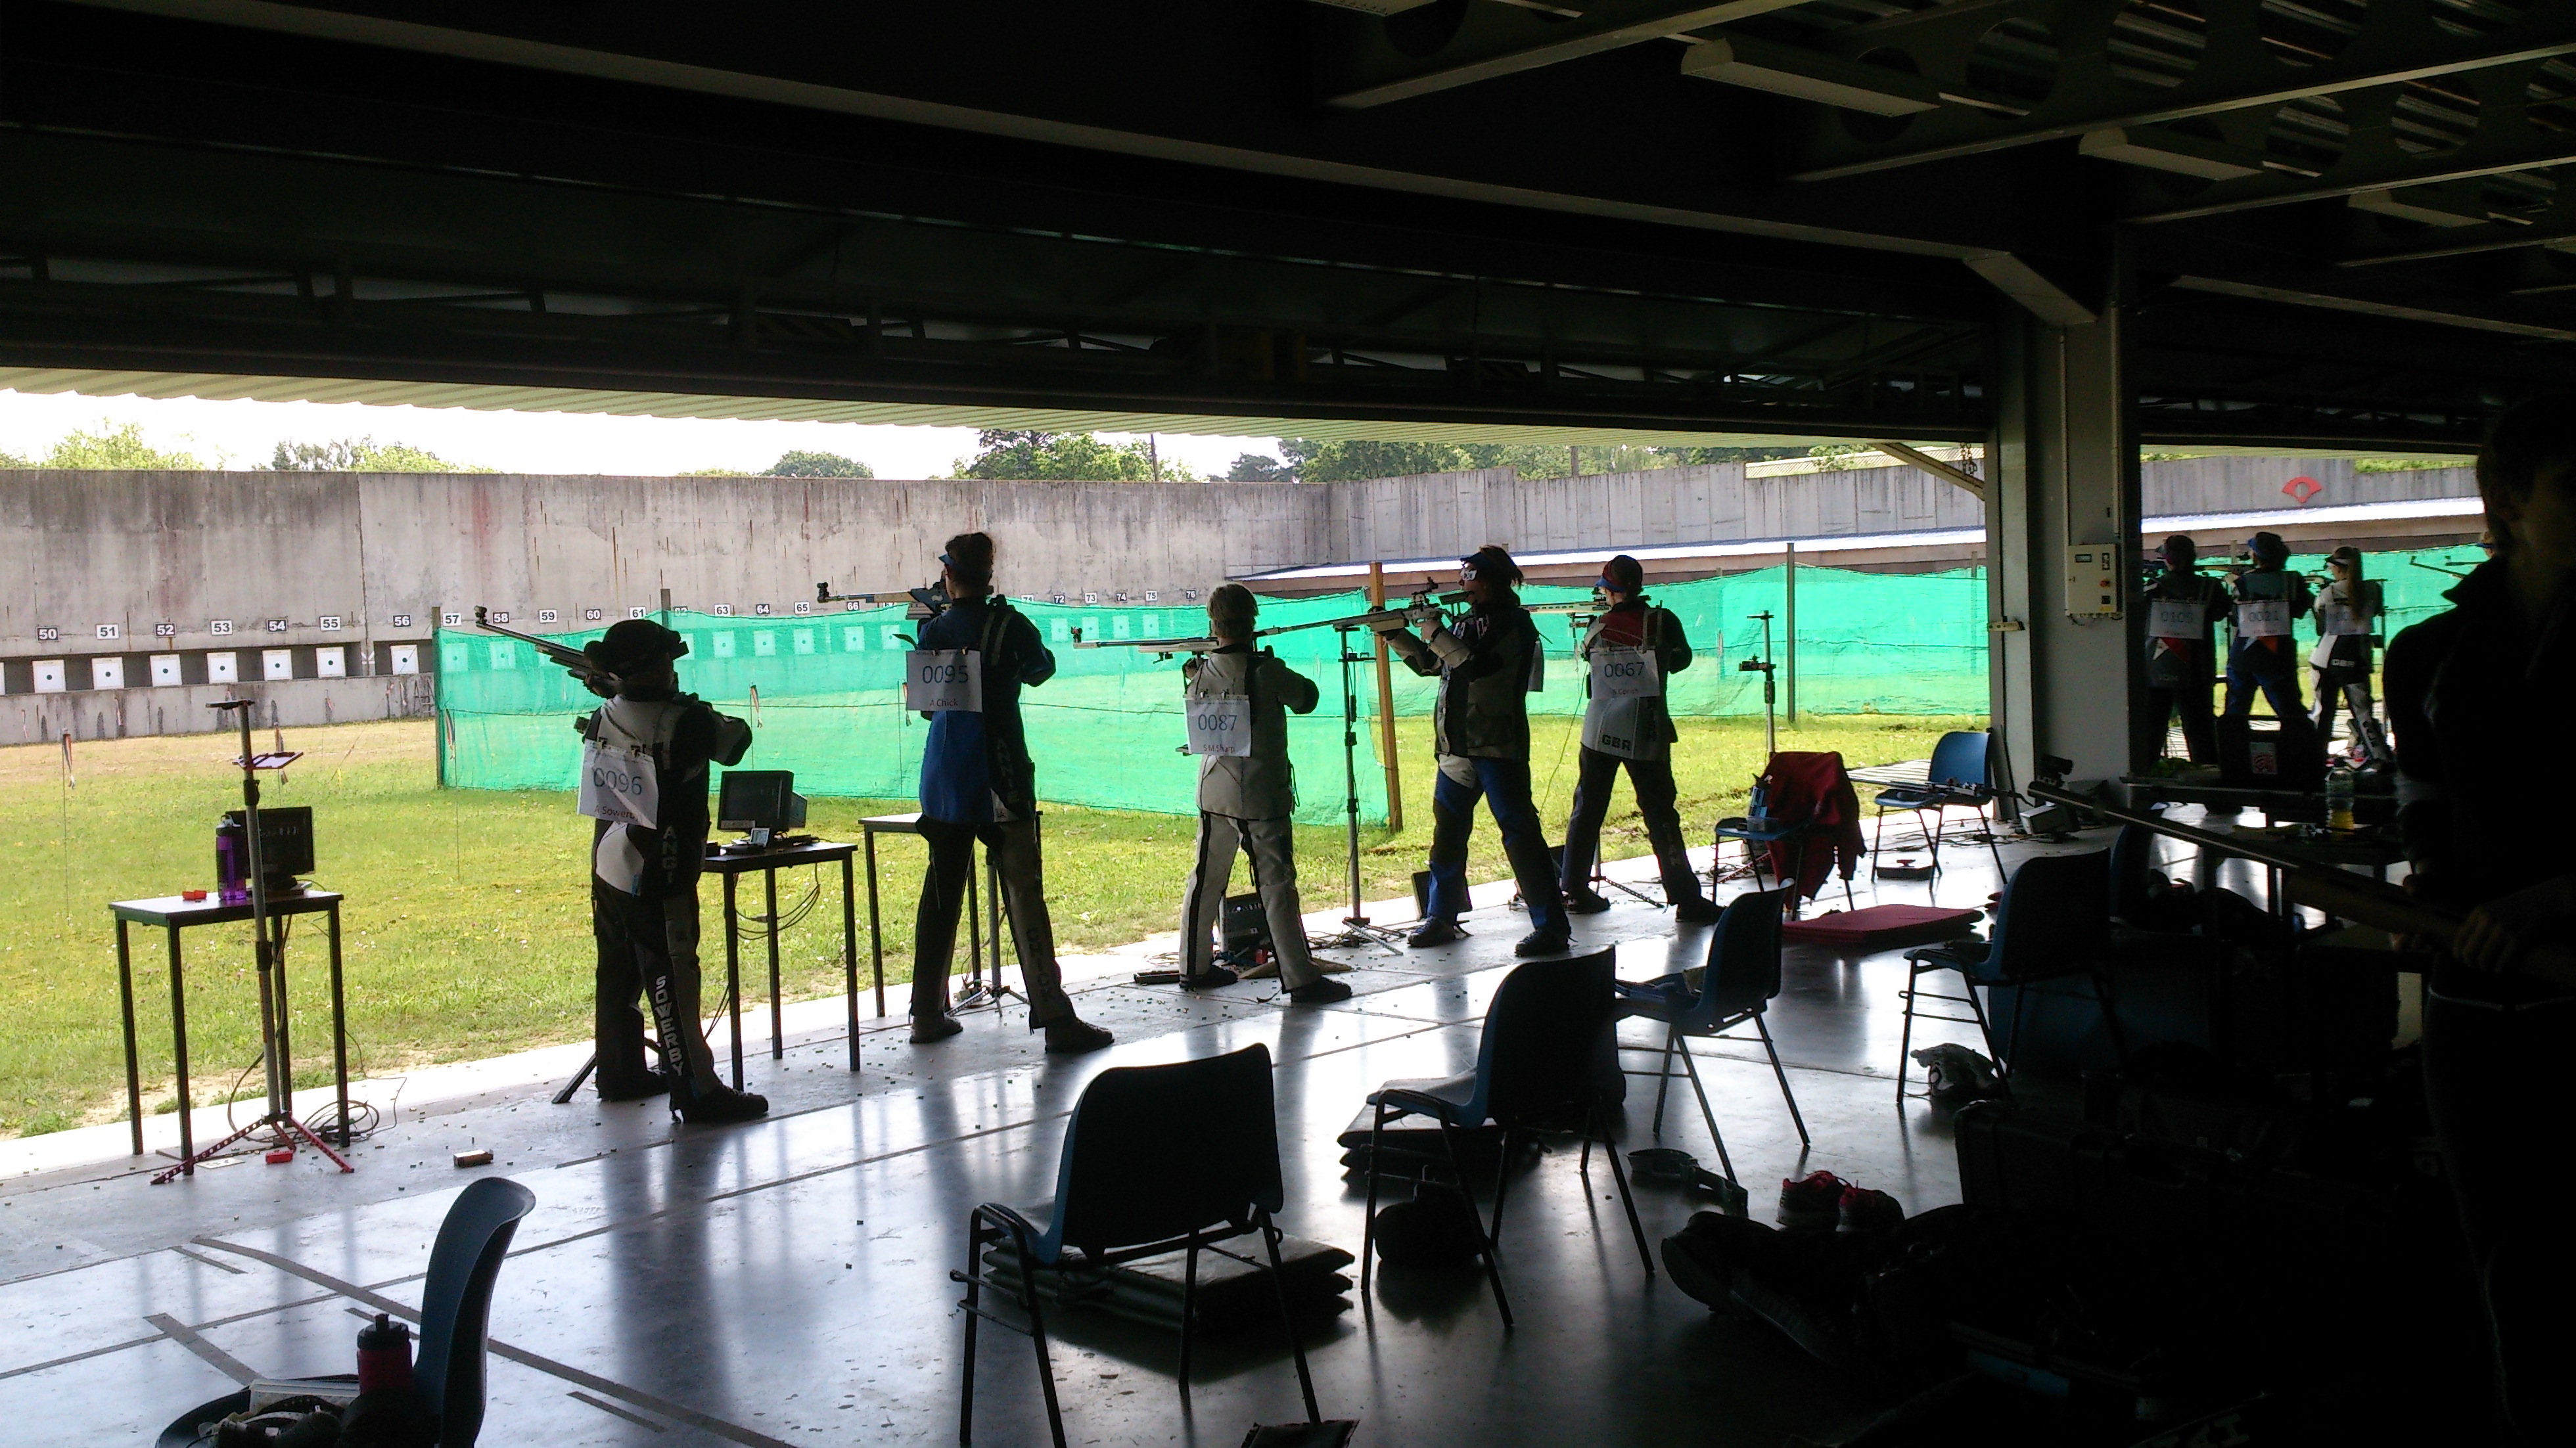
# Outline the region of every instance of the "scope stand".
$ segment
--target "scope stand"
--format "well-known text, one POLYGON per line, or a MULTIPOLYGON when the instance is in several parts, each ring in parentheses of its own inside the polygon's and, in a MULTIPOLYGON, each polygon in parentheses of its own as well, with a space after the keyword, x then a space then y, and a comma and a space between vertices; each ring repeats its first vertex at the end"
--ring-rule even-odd
POLYGON ((1766 768, 1770 754, 1777 754, 1776 711, 1776 661, 1773 655, 1772 629, 1773 613, 1767 611, 1747 617, 1762 623, 1763 641, 1759 656, 1743 659, 1738 666, 1739 671, 1759 672, 1763 677, 1763 699, 1765 710, 1766 748, 1766 768))
POLYGON ((1345 809, 1349 914, 1342 919, 1343 932, 1322 940, 1310 941, 1310 947, 1335 948, 1373 946, 1401 956, 1398 942, 1404 932, 1374 925, 1364 912, 1360 851, 1360 802, 1357 784, 1356 753, 1359 737, 1358 693, 1353 671, 1355 664, 1374 661, 1375 655, 1354 653, 1351 635, 1363 626, 1347 623, 1336 628, 1345 720, 1344 747, 1346 784, 1345 809))
MULTIPOLYGON (((292 1113, 290 1065, 279 1050, 286 1003, 272 976, 277 948, 269 906, 260 820, 259 756, 254 753, 251 736, 254 699, 210 704, 214 710, 236 712, 239 724, 248 879, 255 938, 255 970, 258 986, 267 1102, 263 1115, 152 1177, 156 1186, 193 1172, 198 1163, 214 1159, 238 1143, 266 1132, 276 1147, 293 1152, 300 1137, 346 1174, 355 1168, 292 1113)), ((343 1145, 347 1145, 348 1121, 340 1122, 343 1145)), ((187 1111, 193 1104, 182 1100, 178 1109, 187 1111)), ((282 762, 292 757, 281 753, 274 757, 282 762)))

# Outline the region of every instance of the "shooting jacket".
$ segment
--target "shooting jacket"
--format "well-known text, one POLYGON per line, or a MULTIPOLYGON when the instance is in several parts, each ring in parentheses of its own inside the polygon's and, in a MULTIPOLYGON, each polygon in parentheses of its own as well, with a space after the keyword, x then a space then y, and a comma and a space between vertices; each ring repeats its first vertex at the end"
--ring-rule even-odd
POLYGON ((922 814, 932 820, 981 824, 1007 818, 1029 818, 1034 812, 1034 773, 1018 703, 1019 689, 1045 683, 1056 671, 1056 662, 1031 621, 999 598, 958 599, 920 628, 917 641, 921 649, 965 649, 981 654, 981 712, 950 710, 931 713, 920 776, 922 814))
POLYGON ((2333 581, 2319 591, 2312 611, 2318 627, 2318 639, 2308 661, 2316 669, 2367 676, 2372 663, 2373 637, 2379 626, 2377 621, 2385 611, 2382 585, 2377 580, 2361 579, 2350 583, 2333 581), (2352 621, 2363 626, 2360 633, 2330 634, 2325 631, 2329 610, 2348 609, 2352 621))
POLYGON ((1577 647, 1577 655, 1588 664, 1595 647, 1608 646, 1652 649, 1666 692, 1635 699, 1588 698, 1587 716, 1624 715, 1619 732, 1636 741, 1634 752, 1624 757, 1647 759, 1669 759, 1670 746, 1678 737, 1668 706, 1670 677, 1690 667, 1694 656, 1682 623, 1674 613, 1636 597, 1597 617, 1577 647))
POLYGON ((753 739, 744 721, 721 714, 693 695, 677 694, 661 697, 620 694, 574 723, 577 732, 587 740, 648 749, 654 760, 660 795, 659 828, 648 830, 604 820, 595 821, 594 851, 610 829, 623 829, 643 860, 641 894, 648 898, 693 892, 703 866, 705 845, 712 825, 709 797, 711 763, 732 766, 744 757, 753 739))
POLYGON ((1514 598, 1476 607, 1454 624, 1432 627, 1427 639, 1399 629, 1383 635, 1391 648, 1416 675, 1442 679, 1435 711, 1435 749, 1442 756, 1527 760, 1531 746, 1525 700, 1534 677, 1541 642, 1530 615, 1514 598))
POLYGON ((1270 650, 1255 651, 1249 643, 1231 644, 1191 659, 1184 668, 1184 693, 1190 697, 1247 697, 1251 723, 1250 754, 1243 756, 1201 755, 1197 799, 1200 811, 1243 819, 1280 819, 1292 815, 1296 799, 1285 721, 1287 713, 1311 714, 1320 699, 1317 684, 1289 667, 1270 650))
POLYGON ((2231 599, 2227 584, 2195 570, 2169 569, 2144 592, 2151 629, 2155 602, 2168 601, 2198 604, 2202 622, 2194 635, 2166 637, 2149 632, 2144 644, 2148 686, 2156 688, 2206 687, 2216 675, 2214 630, 2220 617, 2228 612, 2231 599))
MULTIPOLYGON (((2231 597, 2238 603, 2266 600, 2286 600, 2288 616, 2293 622, 2312 611, 2313 596, 2306 578, 2283 569, 2251 569, 2238 575, 2231 588, 2231 597)), ((2228 662, 2231 671, 2262 678, 2280 678, 2294 675, 2299 661, 2295 639, 2287 633, 2274 637, 2234 637, 2228 662)))

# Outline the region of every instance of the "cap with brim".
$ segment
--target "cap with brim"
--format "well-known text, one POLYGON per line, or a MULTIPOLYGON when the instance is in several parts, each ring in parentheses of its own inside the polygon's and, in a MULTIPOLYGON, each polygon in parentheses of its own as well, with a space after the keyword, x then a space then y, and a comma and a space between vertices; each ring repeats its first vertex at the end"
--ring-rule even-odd
POLYGON ((687 638, 649 619, 627 619, 612 626, 600 639, 584 646, 583 652, 594 665, 614 673, 622 674, 663 665, 689 655, 687 638))
POLYGON ((1598 588, 1628 593, 1639 592, 1644 582, 1642 565, 1631 556, 1622 554, 1614 556, 1606 562, 1594 586, 1598 588))

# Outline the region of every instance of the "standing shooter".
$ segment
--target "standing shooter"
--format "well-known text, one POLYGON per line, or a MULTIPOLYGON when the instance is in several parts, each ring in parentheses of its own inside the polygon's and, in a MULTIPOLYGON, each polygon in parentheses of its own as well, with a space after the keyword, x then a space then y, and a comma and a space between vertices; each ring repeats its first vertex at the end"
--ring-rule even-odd
POLYGON ((1470 908, 1465 871, 1474 806, 1481 795, 1493 815, 1534 928, 1515 948, 1523 957, 1561 953, 1570 942, 1570 924, 1531 792, 1526 695, 1539 684, 1540 642, 1534 623, 1514 591, 1523 574, 1505 549, 1489 544, 1461 560, 1460 579, 1471 609, 1454 627, 1440 623, 1435 610, 1418 611, 1414 621, 1427 635, 1419 638, 1397 617, 1374 625, 1416 675, 1441 678, 1434 724, 1439 773, 1434 790, 1434 833, 1429 853, 1430 898, 1426 921, 1407 940, 1415 949, 1441 946, 1461 938, 1456 919, 1470 908))
POLYGON ((733 765, 752 743, 748 726, 679 691, 674 662, 689 651, 683 637, 647 619, 620 621, 583 650, 595 668, 616 678, 614 696, 576 725, 585 742, 578 808, 597 821, 594 832, 593 919, 597 948, 595 1024, 597 1088, 605 1100, 638 1100, 669 1091, 673 1109, 691 1124, 724 1123, 765 1115, 766 1098, 721 1085, 701 1025, 697 886, 711 823, 708 802, 710 762, 733 765), (647 1066, 641 1016, 634 1003, 640 992, 650 1005, 666 1063, 658 1074, 647 1066))
POLYGON ((2313 608, 2319 637, 2309 659, 2315 699, 2311 720, 2320 741, 2330 739, 2339 697, 2352 712, 2353 757, 2387 763, 2392 756, 2374 711, 2372 694, 2373 642, 2385 608, 2381 584, 2363 576, 2363 557, 2357 548, 2344 544, 2328 556, 2331 581, 2318 594, 2313 608))
POLYGON ((2256 532, 2246 546, 2254 565, 2238 575, 2230 590, 2234 603, 2234 639, 2228 661, 2226 716, 2231 719, 2248 717, 2258 689, 2270 703, 2285 742, 2305 752, 2315 737, 2300 692, 2297 655, 2292 636, 2292 621, 2311 611, 2313 599, 2305 578, 2286 570, 2289 548, 2277 533, 2256 532))
POLYGON ((1213 961, 1211 941, 1237 849, 1249 851, 1254 887, 1263 904, 1283 986, 1294 1003, 1315 1006, 1349 999, 1349 986, 1323 978, 1308 949, 1296 876, 1292 819, 1296 794, 1287 744, 1286 713, 1311 714, 1320 698, 1317 685, 1252 643, 1258 602, 1242 585, 1226 584, 1212 592, 1207 606, 1212 634, 1222 646, 1192 659, 1184 671, 1190 750, 1200 756, 1198 843, 1181 915, 1182 986, 1190 990, 1235 984, 1238 974, 1213 961))
POLYGON ((911 1002, 913 1044, 928 1044, 957 1034, 963 1026, 947 1013, 949 970, 975 843, 981 840, 994 864, 1028 993, 1032 1029, 1044 1029, 1048 1052, 1085 1052, 1111 1044, 1112 1033, 1081 1021, 1063 989, 1043 887, 1033 768, 1017 703, 1020 688, 1041 685, 1055 674, 1056 663, 1031 621, 992 593, 994 545, 989 535, 978 532, 952 537, 941 557, 948 606, 920 628, 919 649, 908 663, 916 676, 927 668, 943 680, 939 706, 924 711, 931 722, 921 767, 919 827, 931 854, 916 922, 916 959, 911 1002))
POLYGON ((1625 554, 1610 558, 1596 584, 1609 608, 1593 622, 1576 651, 1589 667, 1589 690, 1580 748, 1578 782, 1563 849, 1562 887, 1570 913, 1607 911, 1610 902, 1589 886, 1613 784, 1624 765, 1659 869, 1663 888, 1680 922, 1705 923, 1717 918, 1689 861, 1676 804, 1677 792, 1669 756, 1677 735, 1665 701, 1666 679, 1690 666, 1694 656, 1680 620, 1667 609, 1648 603, 1643 594, 1643 569, 1637 560, 1625 554))
POLYGON ((2177 534, 2166 539, 2161 550, 2165 571, 2146 591, 2147 618, 2145 707, 2139 718, 2136 754, 2143 760, 2164 755, 2169 721, 2178 713, 2188 756, 2194 765, 2217 762, 2211 694, 2216 681, 2214 623, 2231 601, 2226 583, 2199 572, 2196 544, 2189 536, 2177 534))

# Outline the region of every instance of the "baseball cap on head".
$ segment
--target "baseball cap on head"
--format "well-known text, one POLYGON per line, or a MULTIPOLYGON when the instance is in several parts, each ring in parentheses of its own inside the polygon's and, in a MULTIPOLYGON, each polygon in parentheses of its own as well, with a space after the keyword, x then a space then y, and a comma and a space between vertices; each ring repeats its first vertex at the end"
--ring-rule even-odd
POLYGON ((621 674, 647 669, 677 660, 690 652, 686 638, 650 619, 626 619, 612 625, 600 639, 584 646, 583 652, 598 667, 621 674))
POLYGON ((1506 549, 1498 545, 1489 544, 1460 559, 1461 575, 1465 579, 1481 578, 1506 587, 1516 586, 1522 580, 1522 572, 1506 549))
POLYGON ((2247 542, 2247 551, 2257 559, 2267 563, 2278 563, 2286 560, 2290 553, 2285 542, 2278 533, 2265 531, 2255 533, 2247 542))
POLYGON ((1642 590, 1644 580, 1642 565, 1630 555, 1621 554, 1613 557, 1604 564, 1594 587, 1632 594, 1642 590))

